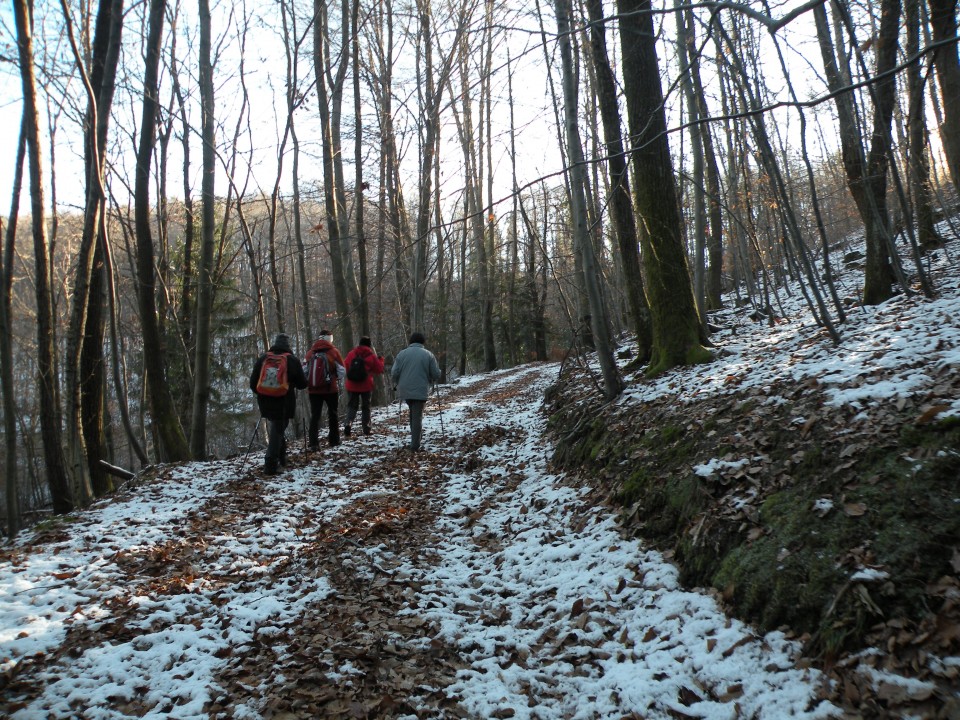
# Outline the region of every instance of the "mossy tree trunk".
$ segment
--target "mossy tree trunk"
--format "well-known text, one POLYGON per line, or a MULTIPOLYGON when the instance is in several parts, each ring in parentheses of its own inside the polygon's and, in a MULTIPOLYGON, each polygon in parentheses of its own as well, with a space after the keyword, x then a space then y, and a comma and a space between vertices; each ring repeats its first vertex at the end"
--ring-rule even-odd
POLYGON ((652 320, 652 346, 648 374, 654 375, 672 367, 706 361, 712 356, 701 344, 701 327, 694 298, 683 240, 676 188, 666 131, 666 123, 650 0, 617 0, 620 23, 624 85, 633 163, 635 205, 641 222, 641 239, 646 277, 645 287, 652 320))

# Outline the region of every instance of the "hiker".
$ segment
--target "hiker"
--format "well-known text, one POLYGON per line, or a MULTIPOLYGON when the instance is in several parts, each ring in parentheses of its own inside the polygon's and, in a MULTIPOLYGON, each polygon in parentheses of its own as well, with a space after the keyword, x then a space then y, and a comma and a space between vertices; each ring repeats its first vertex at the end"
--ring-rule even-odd
POLYGON ((425 337, 421 332, 414 332, 410 337, 410 345, 398 353, 391 368, 391 376, 398 401, 405 400, 409 408, 409 419, 411 435, 410 450, 419 451, 422 432, 422 416, 430 385, 439 381, 441 374, 436 357, 424 347, 425 337))
POLYGON ((333 344, 332 332, 324 328, 307 354, 306 363, 308 382, 308 395, 311 407, 311 413, 308 431, 309 448, 316 451, 319 446, 319 426, 324 406, 327 410, 328 420, 328 442, 331 447, 340 444, 338 409, 339 397, 339 381, 343 379, 345 373, 344 360, 340 352, 333 344))
POLYGON ((376 353, 368 336, 364 336, 359 339, 359 344, 349 352, 345 359, 346 373, 345 387, 349 395, 344 427, 344 436, 349 437, 351 433, 351 427, 356 417, 358 406, 361 410, 361 425, 363 435, 371 435, 371 396, 374 386, 375 376, 384 373, 384 359, 376 353))
POLYGON ((264 459, 264 472, 270 476, 279 473, 279 467, 287 464, 285 431, 289 422, 295 415, 296 401, 296 390, 306 388, 307 382, 300 360, 293 355, 289 337, 286 333, 279 333, 266 353, 260 356, 256 362, 250 377, 250 387, 256 393, 258 405, 261 415, 267 422, 268 432, 268 443, 264 459))

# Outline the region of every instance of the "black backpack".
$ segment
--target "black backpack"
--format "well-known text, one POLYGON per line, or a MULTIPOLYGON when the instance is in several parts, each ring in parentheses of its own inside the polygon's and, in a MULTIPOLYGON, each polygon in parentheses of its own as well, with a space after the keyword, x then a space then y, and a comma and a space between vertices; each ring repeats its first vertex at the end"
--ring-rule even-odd
POLYGON ((351 361, 346 373, 346 377, 353 382, 362 382, 366 380, 368 376, 365 359, 363 355, 356 353, 351 361))

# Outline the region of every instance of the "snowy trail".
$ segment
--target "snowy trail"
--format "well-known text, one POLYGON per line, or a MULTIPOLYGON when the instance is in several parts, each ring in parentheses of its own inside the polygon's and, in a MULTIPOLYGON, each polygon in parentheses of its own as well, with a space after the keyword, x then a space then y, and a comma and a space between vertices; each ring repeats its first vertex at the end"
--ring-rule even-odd
POLYGON ((427 573, 418 611, 439 625, 442 638, 458 647, 471 664, 450 688, 477 717, 555 718, 620 718, 632 711, 639 717, 756 718, 821 718, 839 715, 838 709, 817 700, 818 673, 795 667, 798 648, 776 632, 760 638, 741 623, 727 619, 711 597, 678 589, 676 569, 657 554, 621 538, 612 519, 585 505, 577 492, 548 470, 539 401, 553 374, 529 367, 520 373, 503 374, 501 381, 485 390, 499 399, 479 415, 473 398, 466 398, 448 411, 447 426, 504 428, 500 442, 480 450, 485 467, 468 473, 450 473, 446 486, 446 512, 440 521, 436 568, 427 573), (527 388, 517 395, 508 391, 518 386, 527 388))
MULTIPOLYGON (((376 665, 380 672, 391 652, 391 692, 407 691, 406 699, 364 706, 368 717, 665 718, 821 718, 839 716, 839 710, 819 700, 820 674, 797 666, 798 647, 775 633, 762 637, 724 615, 711 597, 678 589, 676 570, 657 554, 620 537, 614 521, 548 469, 540 400, 557 367, 541 365, 464 379, 429 405, 424 421, 426 453, 414 456, 396 450, 406 426, 394 407, 375 411, 379 435, 353 440, 272 478, 245 479, 239 460, 185 465, 79 516, 79 521, 0 555, 0 669, 5 677, 0 711, 20 720, 54 717, 108 718, 317 717, 309 711, 277 713, 278 703, 309 674, 321 686, 360 693, 376 665), (433 682, 409 677, 420 664, 448 675, 433 682), (440 647, 458 660, 429 666, 440 647), (351 525, 366 528, 360 536, 336 529, 351 525)), ((346 716, 356 708, 312 689, 327 717, 346 716)))

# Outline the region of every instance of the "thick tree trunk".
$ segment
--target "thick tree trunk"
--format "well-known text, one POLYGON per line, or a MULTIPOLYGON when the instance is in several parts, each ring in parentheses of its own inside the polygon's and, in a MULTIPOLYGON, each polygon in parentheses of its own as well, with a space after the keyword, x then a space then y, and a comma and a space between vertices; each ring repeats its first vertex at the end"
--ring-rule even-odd
POLYGON ((599 107, 604 131, 606 157, 610 178, 610 194, 609 203, 612 225, 616 236, 626 293, 638 346, 638 361, 643 362, 649 361, 652 338, 651 317, 644 290, 639 249, 639 240, 632 203, 627 163, 624 149, 616 84, 607 53, 601 0, 587 0, 586 4, 591 22, 590 43, 596 74, 599 107))
POLYGON ((151 0, 145 70, 143 103, 136 171, 134 202, 139 311, 143 338, 145 372, 153 424, 160 442, 159 455, 163 461, 179 461, 189 459, 190 452, 166 379, 166 360, 157 316, 156 299, 156 278, 154 264, 154 251, 151 227, 150 189, 150 168, 155 135, 157 111, 157 89, 166 0, 151 0))
POLYGON ((621 19, 621 40, 623 60, 624 88, 633 153, 636 207, 645 231, 641 233, 646 274, 646 290, 652 318, 653 340, 649 374, 656 374, 675 366, 705 361, 712 356, 700 343, 700 324, 692 290, 683 240, 667 133, 650 0, 616 0, 621 19))
POLYGON ((54 341, 54 325, 46 220, 36 84, 33 59, 32 18, 28 0, 14 0, 14 9, 24 105, 23 120, 29 160, 29 177, 35 262, 34 277, 37 305, 37 356, 41 435, 43 445, 45 465, 54 512, 67 513, 73 509, 74 504, 60 442, 61 417, 57 402, 54 341))
POLYGON ((960 190, 960 53, 956 39, 958 34, 958 23, 957 18, 958 0, 929 0, 930 18, 935 43, 944 43, 935 50, 934 59, 943 107, 943 121, 940 128, 940 134, 954 186, 960 190))
POLYGON ((20 498, 17 465, 17 430, 16 426, 17 412, 13 372, 13 349, 11 323, 13 266, 15 255, 15 244, 26 151, 25 124, 22 120, 19 136, 14 172, 10 213, 8 217, 8 224, 3 233, 3 245, 0 257, 0 394, 2 394, 4 425, 5 471, 4 476, 7 529, 7 536, 13 538, 20 530, 20 498))
MULTIPOLYGON (((907 68, 908 111, 907 115, 909 183, 916 218, 918 242, 921 250, 927 251, 939 247, 942 243, 935 230, 930 181, 930 164, 927 150, 928 138, 926 122, 923 62, 919 59, 907 68)), ((918 53, 920 48, 921 0, 905 0, 904 5, 907 56, 912 57, 918 53)))
MULTIPOLYGON (((880 304, 891 297, 894 277, 889 252, 891 232, 886 201, 887 171, 890 143, 889 139, 895 96, 895 77, 891 76, 880 80, 873 89, 874 113, 869 154, 865 153, 850 93, 837 93, 836 101, 843 162, 850 191, 864 223, 866 252, 863 295, 865 304, 880 304)), ((893 69, 896 59, 900 4, 899 0, 882 0, 880 30, 876 45, 876 76, 893 69)), ((838 62, 824 6, 818 6, 813 9, 817 32, 829 88, 835 93, 844 86, 844 72, 838 62)))

